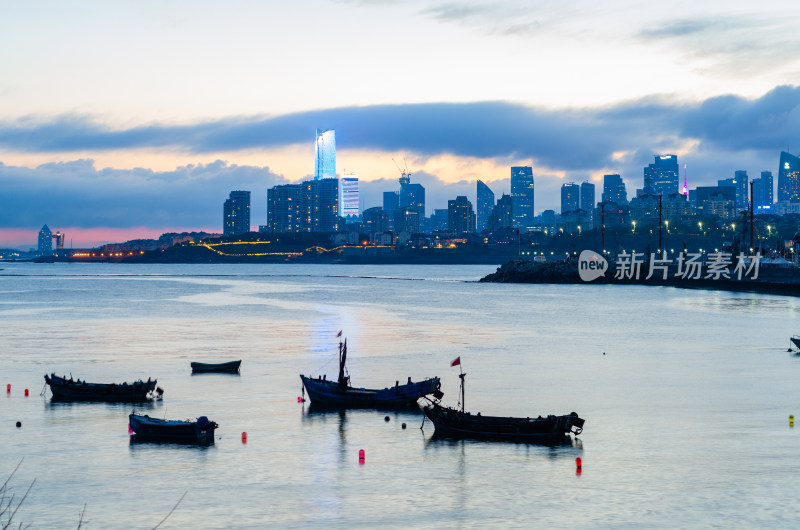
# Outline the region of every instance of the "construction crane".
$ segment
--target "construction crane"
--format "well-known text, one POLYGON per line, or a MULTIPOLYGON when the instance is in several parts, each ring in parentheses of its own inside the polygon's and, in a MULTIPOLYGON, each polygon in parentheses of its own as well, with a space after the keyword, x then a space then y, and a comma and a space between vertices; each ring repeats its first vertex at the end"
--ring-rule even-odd
POLYGON ((407 168, 407 164, 404 157, 404 166, 402 169, 393 157, 392 160, 401 174, 399 181, 401 185, 410 183, 410 179, 411 173, 407 168))

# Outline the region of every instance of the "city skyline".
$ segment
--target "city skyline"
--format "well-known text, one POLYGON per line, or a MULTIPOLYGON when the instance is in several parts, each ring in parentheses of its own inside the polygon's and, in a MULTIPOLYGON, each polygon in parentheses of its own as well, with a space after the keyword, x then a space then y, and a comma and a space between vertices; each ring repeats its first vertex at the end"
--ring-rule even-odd
POLYGON ((0 216, 0 246, 34 245, 38 231, 44 223, 80 240, 75 246, 153 236, 167 231, 219 230, 219 203, 233 189, 251 189, 253 226, 266 223, 266 193, 271 186, 302 182, 314 176, 314 130, 337 129, 337 171, 358 174, 362 209, 382 205, 381 192, 393 188, 398 175, 392 159, 406 159, 414 180, 424 186, 429 207, 440 208, 459 195, 475 201, 475 182, 482 179, 498 197, 510 191, 509 166, 532 166, 536 189, 536 212, 558 208, 561 184, 589 181, 601 190, 603 174, 621 174, 631 192, 641 186, 641 170, 658 154, 675 153, 688 168, 689 187, 712 185, 744 169, 752 178, 767 170, 778 178, 778 152, 800 152, 800 125, 792 118, 800 105, 800 88, 792 85, 800 54, 797 44, 797 7, 711 3, 681 7, 579 4, 544 8, 516 2, 421 3, 313 2, 312 8, 273 3, 214 6, 208 3, 126 6, 67 2, 42 10, 26 5, 9 5, 0 24, 0 43, 11 52, 0 57, 5 74, 0 84, 0 194, 9 205, 0 216), (202 45, 212 30, 226 46, 202 45), (310 43, 327 42, 323 52, 310 43), (414 27, 414 40, 404 28, 414 27))

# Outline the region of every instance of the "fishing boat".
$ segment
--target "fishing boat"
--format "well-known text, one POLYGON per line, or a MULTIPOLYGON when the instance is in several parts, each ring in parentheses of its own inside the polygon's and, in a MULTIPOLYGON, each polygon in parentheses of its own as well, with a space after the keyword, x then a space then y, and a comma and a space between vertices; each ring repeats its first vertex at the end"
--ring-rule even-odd
POLYGON ((438 377, 429 378, 416 382, 412 382, 410 376, 406 384, 401 384, 397 380, 394 385, 382 389, 362 388, 353 387, 346 369, 347 346, 345 338, 344 342, 339 341, 339 373, 336 381, 328 380, 324 375, 316 378, 300 375, 303 387, 303 394, 307 392, 312 404, 331 407, 376 408, 401 408, 417 406, 418 399, 431 394, 443 396, 440 391, 440 381, 438 377))
POLYGON ((791 344, 793 344, 793 345, 800 350, 800 336, 795 335, 797 336, 792 336, 790 339, 791 344))
POLYGON ((55 399, 81 401, 128 402, 142 402, 156 397, 160 398, 163 394, 163 390, 156 386, 157 380, 148 378, 147 382, 141 380, 130 383, 91 383, 77 379, 56 376, 54 373, 43 376, 55 399))
POLYGON ((552 415, 533 417, 513 417, 485 416, 480 413, 472 414, 464 410, 464 382, 466 374, 462 372, 459 376, 461 380, 461 394, 460 409, 442 406, 438 400, 431 400, 423 409, 426 416, 435 426, 435 435, 454 438, 474 438, 523 442, 534 442, 550 444, 564 442, 570 434, 578 435, 582 432, 585 421, 574 412, 566 415, 552 415))
POLYGON ((240 368, 241 360, 234 361, 217 363, 211 363, 191 362, 192 373, 210 373, 214 372, 221 373, 238 373, 240 368))
POLYGON ((191 443, 213 443, 215 430, 219 425, 215 422, 211 421, 205 416, 198 417, 196 421, 184 420, 168 420, 155 418, 145 415, 138 415, 132 412, 129 416, 129 425, 131 430, 139 439, 146 440, 191 443))

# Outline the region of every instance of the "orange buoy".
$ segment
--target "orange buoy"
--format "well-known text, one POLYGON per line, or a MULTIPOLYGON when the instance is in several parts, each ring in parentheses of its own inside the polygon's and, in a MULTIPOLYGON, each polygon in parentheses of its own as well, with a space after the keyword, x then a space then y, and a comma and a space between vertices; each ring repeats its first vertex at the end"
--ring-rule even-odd
POLYGON ((246 432, 242 432, 242 443, 245 444, 247 443, 247 434, 246 432))

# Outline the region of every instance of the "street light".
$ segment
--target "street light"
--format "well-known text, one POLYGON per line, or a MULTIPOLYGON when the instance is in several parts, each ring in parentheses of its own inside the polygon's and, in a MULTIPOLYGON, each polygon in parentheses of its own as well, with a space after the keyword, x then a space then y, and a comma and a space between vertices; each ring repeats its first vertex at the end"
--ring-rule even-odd
POLYGON ((634 221, 632 222, 633 228, 632 232, 635 233, 636 223, 636 221, 634 221))

